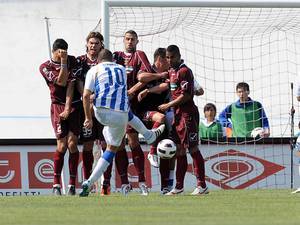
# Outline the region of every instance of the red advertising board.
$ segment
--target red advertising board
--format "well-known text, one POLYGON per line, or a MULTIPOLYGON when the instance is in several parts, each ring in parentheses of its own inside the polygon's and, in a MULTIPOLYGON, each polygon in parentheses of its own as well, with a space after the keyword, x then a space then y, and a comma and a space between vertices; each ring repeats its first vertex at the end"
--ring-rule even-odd
POLYGON ((0 189, 17 189, 22 188, 21 177, 20 153, 18 152, 0 152, 0 189))

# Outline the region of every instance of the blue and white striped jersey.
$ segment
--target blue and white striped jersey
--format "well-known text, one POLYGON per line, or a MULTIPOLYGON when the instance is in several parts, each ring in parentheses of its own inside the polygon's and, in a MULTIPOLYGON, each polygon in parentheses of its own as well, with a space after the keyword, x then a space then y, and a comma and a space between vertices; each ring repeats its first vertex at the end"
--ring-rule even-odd
POLYGON ((95 107, 100 107, 107 108, 118 111, 122 111, 127 112, 129 108, 128 106, 127 85, 127 80, 125 68, 122 66, 113 62, 103 62, 98 64, 90 69, 86 75, 85 86, 84 88, 89 90, 95 93, 94 103, 95 107))

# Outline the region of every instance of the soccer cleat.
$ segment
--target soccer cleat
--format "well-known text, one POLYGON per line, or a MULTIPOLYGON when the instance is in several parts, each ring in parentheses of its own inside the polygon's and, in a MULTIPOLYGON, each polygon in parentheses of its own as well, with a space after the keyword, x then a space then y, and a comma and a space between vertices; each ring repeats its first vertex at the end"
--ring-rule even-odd
POLYGON ((122 184, 121 188, 121 192, 124 196, 128 196, 128 192, 129 193, 131 189, 131 185, 129 184, 122 184))
POLYGON ((88 181, 84 181, 82 184, 82 192, 78 195, 81 197, 86 197, 88 196, 90 191, 91 185, 90 181, 86 180, 88 181))
POLYGON ((76 195, 76 190, 75 185, 68 185, 68 190, 67 195, 72 196, 76 195))
POLYGON ((300 186, 299 188, 292 192, 291 193, 293 194, 300 193, 300 186))
POLYGON ((110 185, 102 185, 101 191, 100 195, 102 196, 109 195, 111 194, 110 189, 110 185))
POLYGON ((183 187, 182 189, 173 188, 171 191, 165 194, 167 196, 178 195, 183 193, 184 191, 183 187))
POLYGON ((150 163, 153 167, 158 168, 159 166, 158 156, 153 154, 149 153, 147 157, 150 163))
POLYGON ((168 184, 168 189, 171 190, 173 189, 174 181, 174 179, 170 179, 169 177, 168 184))
POLYGON ((57 196, 61 196, 62 195, 61 192, 61 188, 59 184, 55 184, 53 187, 52 194, 53 192, 53 195, 57 196))
POLYGON ((192 195, 204 195, 209 193, 208 188, 209 187, 203 188, 199 186, 198 187, 197 186, 191 194, 192 195))
POLYGON ((147 144, 151 144, 155 142, 158 137, 162 134, 165 128, 165 124, 161 124, 158 128, 155 128, 151 130, 152 134, 149 139, 146 139, 147 144))
POLYGON ((145 183, 141 182, 140 184, 139 182, 139 186, 141 195, 146 196, 150 195, 149 194, 148 188, 145 183))
POLYGON ((170 192, 171 189, 165 188, 163 188, 160 193, 162 195, 164 195, 170 192))

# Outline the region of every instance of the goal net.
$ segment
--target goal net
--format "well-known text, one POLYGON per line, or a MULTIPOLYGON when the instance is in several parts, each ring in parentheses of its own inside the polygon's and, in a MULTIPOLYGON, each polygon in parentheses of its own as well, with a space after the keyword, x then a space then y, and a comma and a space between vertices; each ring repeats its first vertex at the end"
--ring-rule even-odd
MULTIPOLYGON (((188 66, 193 70, 195 78, 205 90, 205 95, 194 99, 200 110, 208 102, 214 103, 217 107, 218 112, 222 111, 227 105, 237 100, 235 89, 237 83, 243 81, 250 85, 250 97, 262 103, 269 119, 271 130, 271 136, 276 137, 290 136, 289 121, 289 111, 291 107, 291 82, 295 83, 299 68, 300 39, 299 32, 299 22, 300 18, 299 9, 263 8, 195 8, 121 7, 110 7, 110 46, 111 50, 123 49, 123 37, 126 30, 133 29, 139 34, 139 41, 138 48, 146 52, 150 61, 156 48, 161 47, 166 47, 171 44, 177 44, 181 50, 182 57, 188 66)), ((202 109, 200 115, 203 116, 202 109)))
MULTIPOLYGON (((228 105, 238 100, 235 89, 238 82, 247 82, 250 86, 250 98, 262 103, 270 123, 271 137, 289 137, 291 133, 291 122, 290 111, 297 87, 296 78, 299 72, 300 55, 300 8, 250 8, 169 7, 146 7, 126 6, 126 1, 123 6, 109 6, 109 47, 112 51, 123 50, 123 35, 128 30, 135 30, 139 37, 138 49, 145 51, 150 61, 153 62, 153 52, 159 47, 166 47, 171 44, 177 44, 181 51, 182 58, 192 70, 195 78, 204 89, 205 93, 202 97, 193 97, 199 109, 200 117, 204 117, 203 108, 206 103, 214 103, 217 108, 217 116, 228 105), (294 82, 294 91, 290 86, 294 82)), ((200 146, 207 161, 207 171, 214 170, 207 178, 213 184, 223 188, 239 188, 252 187, 256 188, 269 187, 288 187, 293 181, 290 149, 288 144, 274 145, 272 141, 267 145, 260 145, 246 141, 235 147, 218 144, 214 145, 200 146), (266 163, 270 161, 279 166, 276 171, 265 173, 273 165, 266 163)), ((299 116, 299 105, 295 102, 296 113, 295 118, 299 116)), ((298 121, 296 118, 295 129, 297 130, 298 121)), ((94 28, 99 30, 101 26, 94 28)))

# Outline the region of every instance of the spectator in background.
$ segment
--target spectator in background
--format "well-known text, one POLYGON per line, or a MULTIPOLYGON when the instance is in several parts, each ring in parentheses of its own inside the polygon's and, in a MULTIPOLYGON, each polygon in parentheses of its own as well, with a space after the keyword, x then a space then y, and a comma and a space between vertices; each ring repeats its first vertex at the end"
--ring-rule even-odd
POLYGON ((217 139, 226 136, 225 131, 225 129, 223 128, 221 123, 215 118, 216 114, 216 107, 215 105, 211 103, 207 103, 204 107, 204 114, 205 118, 202 120, 201 120, 199 129, 200 137, 206 139, 217 139))
POLYGON ((220 113, 219 117, 219 121, 222 123, 223 127, 229 128, 232 137, 251 137, 252 130, 259 127, 263 128, 263 132, 259 133, 261 137, 270 137, 270 131, 269 122, 263 107, 261 103, 253 100, 249 97, 250 89, 248 84, 244 82, 241 82, 236 85, 236 93, 239 98, 238 101, 229 105, 220 113))

